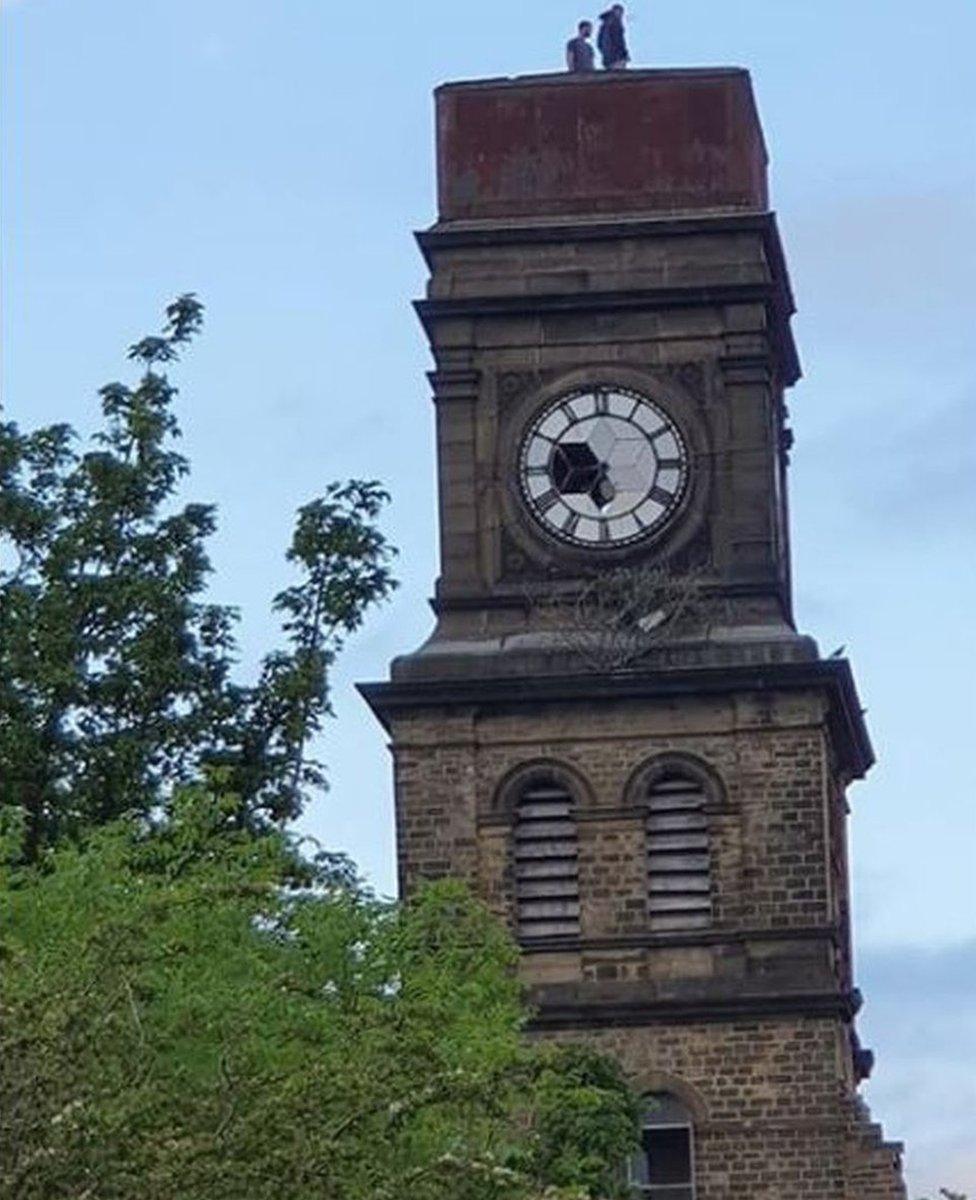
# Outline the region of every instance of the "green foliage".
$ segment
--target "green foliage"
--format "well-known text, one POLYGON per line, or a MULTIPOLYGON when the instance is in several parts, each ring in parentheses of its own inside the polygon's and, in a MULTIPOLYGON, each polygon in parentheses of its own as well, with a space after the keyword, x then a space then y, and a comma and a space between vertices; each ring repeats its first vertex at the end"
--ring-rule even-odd
POLYGON ((167 801, 174 783, 201 780, 215 764, 241 800, 241 812, 253 825, 295 817, 310 789, 323 785, 322 767, 308 757, 308 745, 329 713, 328 670, 346 635, 358 628, 369 605, 386 598, 395 586, 388 567, 393 552, 374 524, 388 497, 375 481, 334 484, 300 511, 288 557, 297 578, 273 603, 282 617, 285 647, 268 655, 254 687, 233 682, 235 609, 204 601, 209 565, 205 546, 217 520, 212 505, 175 503, 189 463, 173 448, 180 431, 173 410, 176 393, 164 370, 201 329, 203 308, 192 294, 170 304, 163 336, 144 338, 128 351, 143 373, 134 387, 112 382, 100 390, 104 424, 84 449, 68 425, 55 425, 25 433, 12 423, 0 423, 0 807, 20 807, 27 815, 26 855, 33 859, 59 837, 132 811, 147 813, 167 801))
POLYGON ((588 1195, 608 1197, 619 1192, 621 1183, 617 1172, 608 1173, 608 1164, 620 1165, 624 1160, 620 1147, 630 1147, 641 1112, 641 1105, 631 1093, 621 1088, 621 1073, 616 1062, 584 1046, 568 1045, 550 1051, 548 1058, 544 1057, 539 1075, 537 1101, 539 1139, 535 1152, 537 1169, 557 1184, 568 1187, 582 1183, 588 1195))
POLYGON ((434 884, 404 908, 380 902, 364 889, 347 859, 320 852, 309 859, 282 827, 325 776, 308 749, 329 713, 329 671, 345 639, 393 588, 390 548, 376 525, 388 497, 375 481, 338 482, 300 509, 287 558, 296 580, 274 598, 285 644, 265 657, 255 684, 234 680, 236 611, 205 602, 214 508, 176 500, 189 465, 176 451, 175 389, 164 372, 202 327, 202 305, 190 294, 169 306, 164 331, 129 348, 143 374, 133 387, 113 382, 100 391, 104 424, 85 448, 64 424, 25 433, 9 422, 0 431, 0 1199, 241 1200, 535 1200, 624 1194, 620 1165, 636 1139, 637 1104, 616 1067, 581 1047, 530 1044, 515 968, 518 952, 505 931, 457 883, 434 884))
MULTIPOLYGON (((518 952, 506 933, 457 883, 433 884, 404 909, 376 901, 356 882, 347 864, 327 857, 304 861, 294 842, 278 832, 256 837, 236 820, 239 805, 193 787, 178 794, 169 814, 153 824, 130 817, 92 832, 83 846, 65 841, 36 866, 8 866, 0 911, 0 1197, 30 1200, 52 1197, 251 1200, 512 1200, 621 1194, 620 1165, 634 1142, 638 1109, 616 1068, 588 1050, 530 1045, 523 1037, 525 1013, 513 970, 518 952)), ((23 863, 15 820, 3 832, 8 861, 23 863)))

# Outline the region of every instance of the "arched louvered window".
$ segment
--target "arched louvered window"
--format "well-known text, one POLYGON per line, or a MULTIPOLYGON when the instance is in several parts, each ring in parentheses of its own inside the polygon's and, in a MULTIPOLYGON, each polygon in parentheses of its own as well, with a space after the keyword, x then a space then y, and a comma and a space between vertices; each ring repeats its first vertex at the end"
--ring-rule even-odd
POLYGON ((647 797, 648 898, 650 926, 653 931, 679 931, 705 928, 711 924, 711 888, 709 842, 705 809, 707 794, 701 782, 689 775, 676 771, 659 777, 649 786, 647 797))
POLYGON ((515 811, 514 836, 514 868, 518 934, 521 940, 529 940, 556 936, 579 935, 578 848, 573 796, 567 787, 552 776, 540 776, 526 784, 519 795, 515 811))
POLYGON ((694 1132, 690 1113, 676 1097, 666 1092, 647 1097, 641 1132, 641 1148, 631 1159, 629 1173, 630 1183, 637 1195, 648 1200, 695 1200, 694 1163, 694 1132))

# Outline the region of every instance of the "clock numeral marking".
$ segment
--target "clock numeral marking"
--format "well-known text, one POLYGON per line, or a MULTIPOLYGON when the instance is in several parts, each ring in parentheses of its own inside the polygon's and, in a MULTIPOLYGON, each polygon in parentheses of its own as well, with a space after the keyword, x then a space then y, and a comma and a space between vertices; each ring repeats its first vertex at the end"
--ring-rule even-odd
POLYGON ((610 525, 609 520, 604 518, 598 520, 599 536, 600 542, 608 542, 610 539, 610 525))
POLYGON ((594 396, 597 415, 604 415, 609 413, 609 395, 605 390, 595 391, 594 396))
POLYGON ((559 405, 560 410, 571 426, 579 420, 571 407, 569 402, 565 402, 559 405))
POLYGON ((543 465, 533 465, 525 468, 525 475, 529 477, 548 476, 549 472, 547 466, 543 465))
POLYGON ((633 421, 634 416, 642 406, 640 400, 635 399, 631 410, 626 419, 629 421, 633 421))
POLYGON ((674 493, 667 491, 659 486, 653 486, 649 493, 649 497, 658 503, 666 507, 672 503, 674 499, 674 493))
POLYGON ((660 459, 658 463, 659 468, 664 469, 675 469, 680 470, 683 465, 681 458, 667 458, 665 459, 660 459))
POLYGON ((555 489, 551 488, 537 497, 535 503, 539 510, 544 514, 546 513, 560 501, 560 497, 558 493, 555 489))
POLYGON ((570 510, 563 521, 561 528, 563 533, 569 536, 575 535, 577 529, 580 521, 580 515, 570 510))

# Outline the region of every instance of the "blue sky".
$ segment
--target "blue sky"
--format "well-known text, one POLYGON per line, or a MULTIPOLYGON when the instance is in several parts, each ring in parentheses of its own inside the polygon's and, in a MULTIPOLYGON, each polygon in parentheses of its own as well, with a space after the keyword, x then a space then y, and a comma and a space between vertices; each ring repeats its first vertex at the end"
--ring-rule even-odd
MULTIPOLYGON (((395 496, 388 532, 401 547, 402 591, 351 646, 335 679, 337 719, 325 741, 334 789, 303 822, 328 844, 348 849, 382 890, 393 889, 392 793, 384 741, 351 683, 383 676, 389 658, 422 641, 431 622, 426 602, 436 570, 432 431, 423 337, 408 307, 425 280, 410 233, 433 220, 431 87, 446 79, 554 69, 580 10, 562 0, 500 0, 480 5, 431 0, 341 8, 311 0, 3 0, 3 395, 9 414, 27 425, 57 419, 91 427, 96 387, 123 372, 123 347, 155 326, 161 305, 181 290, 196 290, 208 305, 207 333, 179 370, 185 445, 195 467, 188 495, 218 501, 223 522, 213 545, 216 597, 242 606, 245 668, 273 640, 267 601, 286 579, 281 555, 295 508, 333 478, 360 474, 385 479, 395 496)), ((644 0, 631 6, 631 47, 639 66, 742 65, 752 69, 771 152, 773 190, 798 298, 797 333, 807 373, 789 400, 797 436, 792 483, 798 617, 827 652, 848 645, 880 759, 872 777, 852 790, 859 979, 868 999, 861 1025, 880 1062, 867 1095, 893 1135, 906 1137, 916 1195, 943 1183, 976 1192, 976 865, 974 668, 976 375, 972 281, 976 273, 975 8, 970 1, 690 0, 671 6, 644 0)))

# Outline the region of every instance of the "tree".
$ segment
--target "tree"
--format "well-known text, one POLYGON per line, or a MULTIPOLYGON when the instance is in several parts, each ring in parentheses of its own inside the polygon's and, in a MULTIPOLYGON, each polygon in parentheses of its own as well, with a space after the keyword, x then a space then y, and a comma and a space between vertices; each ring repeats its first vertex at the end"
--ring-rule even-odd
POLYGON ((336 483, 300 510, 288 557, 298 579, 274 599, 282 618, 286 646, 268 655, 255 685, 233 681, 235 609, 206 602, 207 538, 216 528, 214 507, 175 501, 189 464, 173 447, 180 432, 173 409, 176 392, 165 371, 202 327, 203 307, 191 293, 169 305, 163 334, 136 342, 128 354, 143 370, 135 387, 110 382, 100 392, 104 425, 83 449, 70 426, 59 424, 24 433, 13 423, 0 423, 0 803, 27 812, 26 855, 32 860, 59 837, 130 811, 146 813, 167 802, 175 783, 199 780, 216 764, 241 801, 241 818, 259 824, 295 817, 310 789, 324 783, 321 765, 309 756, 309 745, 329 712, 328 670, 345 637, 360 625, 369 606, 387 597, 395 586, 389 567, 393 552, 374 523, 389 497, 375 481, 336 483))
POLYGON ((507 1200, 624 1194, 620 1167, 635 1139, 637 1107, 616 1066, 583 1048, 531 1045, 522 1038, 526 1015, 513 970, 518 952, 503 928, 456 883, 432 884, 405 908, 378 902, 356 881, 348 863, 325 855, 303 860, 293 839, 274 831, 258 837, 235 821, 239 804, 198 787, 181 791, 160 820, 125 818, 51 850, 41 866, 24 866, 15 826, 7 824, 7 878, 0 892, 0 1196, 5 1200, 79 1199, 218 1200, 507 1200))

